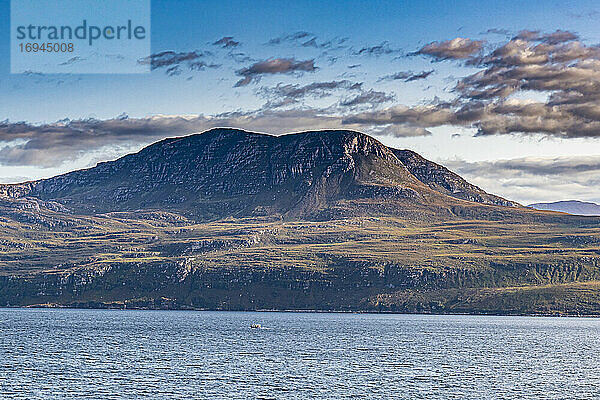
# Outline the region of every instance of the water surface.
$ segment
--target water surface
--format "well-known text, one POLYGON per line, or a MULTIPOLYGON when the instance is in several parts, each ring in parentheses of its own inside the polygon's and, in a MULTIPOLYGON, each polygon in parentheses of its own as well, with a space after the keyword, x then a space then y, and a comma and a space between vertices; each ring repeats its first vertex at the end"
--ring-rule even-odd
POLYGON ((523 398, 540 399, 598 399, 600 391, 600 319, 518 317, 349 314, 319 313, 263 313, 35 309, 0 309, 0 399, 154 399, 233 398, 285 399, 289 398, 508 399, 523 398), (252 323, 261 323, 264 329, 250 329, 252 323))

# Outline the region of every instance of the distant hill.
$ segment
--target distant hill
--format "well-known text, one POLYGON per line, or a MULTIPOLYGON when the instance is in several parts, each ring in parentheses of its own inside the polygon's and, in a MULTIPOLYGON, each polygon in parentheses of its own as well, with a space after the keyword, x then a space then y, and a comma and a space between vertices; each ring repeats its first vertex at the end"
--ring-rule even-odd
POLYGON ((592 202, 585 202, 574 200, 567 201, 560 201, 548 203, 540 203, 530 204, 529 207, 539 210, 554 211, 562 212, 574 215, 596 216, 600 216, 600 205, 592 202))

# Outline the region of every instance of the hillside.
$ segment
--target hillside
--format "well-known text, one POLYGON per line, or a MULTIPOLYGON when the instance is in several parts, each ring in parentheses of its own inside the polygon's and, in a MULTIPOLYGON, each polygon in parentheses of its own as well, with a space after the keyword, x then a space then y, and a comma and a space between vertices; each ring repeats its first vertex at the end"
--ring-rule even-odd
POLYGON ((0 305, 50 304, 89 307, 195 308, 218 309, 293 309, 431 312, 599 314, 600 310, 600 226, 597 219, 533 210, 487 193, 453 173, 411 151, 391 149, 365 134, 347 131, 307 132, 277 137, 229 129, 215 129, 202 134, 160 141, 134 154, 87 169, 39 181, 0 186, 0 305))

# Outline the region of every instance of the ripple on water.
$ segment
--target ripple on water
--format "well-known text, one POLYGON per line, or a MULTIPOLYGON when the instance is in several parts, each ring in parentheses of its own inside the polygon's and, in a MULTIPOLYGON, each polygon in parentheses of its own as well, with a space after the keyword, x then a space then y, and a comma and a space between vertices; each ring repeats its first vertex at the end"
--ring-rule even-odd
POLYGON ((274 398, 387 398, 470 399, 495 398, 596 399, 600 383, 600 365, 595 354, 600 345, 600 319, 555 318, 286 313, 185 312, 144 311, 0 309, 0 398, 5 399, 105 399, 274 398), (259 331, 247 328, 257 321, 270 329, 259 331))

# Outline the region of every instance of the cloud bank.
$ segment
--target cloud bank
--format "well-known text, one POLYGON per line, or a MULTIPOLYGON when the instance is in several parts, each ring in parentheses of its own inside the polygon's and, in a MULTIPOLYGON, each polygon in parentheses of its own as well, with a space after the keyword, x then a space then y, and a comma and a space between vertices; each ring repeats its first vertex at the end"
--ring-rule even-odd
POLYGON ((580 156, 576 157, 530 157, 507 160, 476 162, 466 162, 462 160, 447 160, 442 163, 471 182, 485 189, 493 189, 494 193, 511 199, 515 199, 524 204, 575 199, 587 201, 600 202, 600 197, 597 192, 591 189, 597 187, 600 183, 600 156, 580 156))
POLYGON ((534 31, 521 31, 516 36, 484 53, 482 41, 461 38, 428 44, 415 53, 428 56, 437 61, 448 60, 459 60, 467 65, 480 70, 459 80, 453 90, 456 96, 452 101, 444 102, 436 101, 425 106, 409 107, 396 105, 384 110, 378 110, 352 117, 346 121, 354 123, 397 124, 405 123, 424 128, 447 125, 475 128, 478 135, 502 135, 507 134, 544 135, 562 138, 600 137, 600 46, 583 44, 575 33, 564 31, 545 33, 534 31))
MULTIPOLYGON (((141 147, 163 138, 198 133, 217 127, 232 127, 274 134, 279 134, 312 129, 351 129, 376 134, 400 136, 429 135, 425 129, 412 129, 400 127, 385 127, 356 123, 348 123, 339 115, 332 113, 330 109, 307 109, 297 108, 284 110, 264 109, 247 112, 230 112, 212 116, 156 116, 144 118, 130 118, 125 115, 105 120, 90 119, 57 121, 49 124, 34 124, 4 121, 0 122, 0 165, 9 166, 33 166, 47 168, 63 166, 83 158, 89 153, 97 152, 101 159, 102 152, 115 155, 115 148, 129 149, 136 146, 141 147)), ((307 88, 297 87, 298 97, 310 91, 329 90, 324 88, 307 88)))

